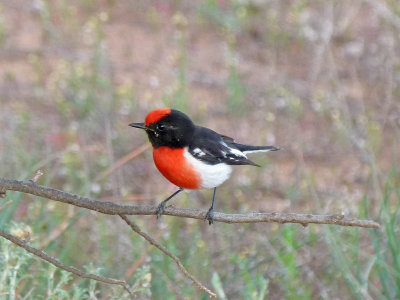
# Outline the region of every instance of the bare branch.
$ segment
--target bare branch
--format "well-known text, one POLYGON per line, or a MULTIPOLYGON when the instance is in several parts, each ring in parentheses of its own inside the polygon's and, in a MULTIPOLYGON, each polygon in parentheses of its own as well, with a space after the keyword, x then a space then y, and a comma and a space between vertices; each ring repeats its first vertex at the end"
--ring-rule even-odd
MULTIPOLYGON (((95 200, 44 186, 38 185, 31 181, 20 181, 4 178, 0 178, 0 194, 4 193, 8 190, 18 191, 42 197, 56 201, 61 202, 111 215, 155 215, 157 210, 157 206, 139 205, 120 205, 110 202, 104 202, 95 200)), ((329 215, 298 214, 290 213, 263 213, 235 214, 229 214, 214 212, 214 221, 229 223, 251 223, 266 222, 289 223, 298 223, 305 226, 310 223, 317 224, 328 224, 346 226, 354 226, 368 228, 380 228, 379 223, 369 220, 350 219, 341 214, 329 215)), ((170 206, 165 209, 164 215, 198 219, 204 219, 207 211, 203 210, 187 209, 170 206)))
POLYGON ((182 273, 188 278, 200 289, 204 291, 211 296, 211 297, 216 298, 216 294, 207 288, 192 275, 186 270, 179 258, 172 253, 162 245, 159 243, 149 235, 141 230, 136 224, 128 219, 126 215, 120 214, 120 216, 131 228, 134 231, 140 235, 148 241, 149 243, 153 245, 159 249, 165 254, 172 258, 178 266, 182 273))
POLYGON ((77 269, 78 268, 68 266, 62 263, 55 258, 36 248, 29 246, 26 241, 20 239, 4 231, 0 230, 0 235, 6 239, 36 256, 43 260, 44 260, 54 265, 59 268, 83 278, 87 278, 95 280, 101 282, 109 284, 118 285, 122 286, 131 296, 133 296, 126 282, 122 280, 118 280, 97 275, 93 274, 86 273, 81 270, 77 269))

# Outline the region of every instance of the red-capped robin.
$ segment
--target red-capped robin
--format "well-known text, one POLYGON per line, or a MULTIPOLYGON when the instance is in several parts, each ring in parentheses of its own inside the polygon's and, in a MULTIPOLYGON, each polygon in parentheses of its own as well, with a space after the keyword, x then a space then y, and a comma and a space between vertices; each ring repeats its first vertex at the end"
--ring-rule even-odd
POLYGON ((150 112, 145 119, 145 123, 132 123, 128 125, 145 130, 153 147, 153 156, 154 162, 159 171, 172 183, 180 188, 158 205, 157 214, 158 218, 163 213, 167 202, 184 189, 214 188, 212 203, 205 217, 209 224, 213 224, 215 198, 217 187, 230 177, 232 165, 245 165, 260 166, 246 157, 247 153, 275 151, 280 149, 273 146, 254 146, 235 143, 233 138, 219 134, 210 129, 195 125, 188 116, 177 110, 169 108, 162 108, 150 112))

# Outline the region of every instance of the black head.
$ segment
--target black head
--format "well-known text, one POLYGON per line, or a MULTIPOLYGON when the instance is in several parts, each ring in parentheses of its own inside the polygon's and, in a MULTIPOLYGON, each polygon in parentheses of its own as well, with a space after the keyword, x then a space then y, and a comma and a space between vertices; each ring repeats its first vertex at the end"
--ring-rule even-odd
POLYGON ((162 109, 158 109, 151 112, 146 116, 145 123, 135 123, 129 124, 130 126, 146 130, 149 139, 154 148, 158 148, 162 146, 167 146, 173 148, 181 148, 189 145, 195 129, 195 126, 188 116, 177 110, 166 108, 162 109))

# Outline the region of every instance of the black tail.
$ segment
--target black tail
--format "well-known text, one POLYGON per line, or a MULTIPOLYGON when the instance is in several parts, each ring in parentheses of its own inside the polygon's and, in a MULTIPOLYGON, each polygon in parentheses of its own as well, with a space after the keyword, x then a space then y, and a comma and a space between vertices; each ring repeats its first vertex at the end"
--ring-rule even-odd
POLYGON ((249 152, 259 152, 276 151, 281 149, 274 146, 256 146, 240 144, 235 143, 231 143, 231 145, 244 153, 249 152))

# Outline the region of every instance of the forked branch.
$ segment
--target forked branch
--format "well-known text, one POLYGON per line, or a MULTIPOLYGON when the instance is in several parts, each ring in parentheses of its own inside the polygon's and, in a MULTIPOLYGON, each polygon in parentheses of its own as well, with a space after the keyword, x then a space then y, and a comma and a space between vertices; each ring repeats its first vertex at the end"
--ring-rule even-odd
MULTIPOLYGON (((95 200, 55 189, 39 185, 32 181, 21 181, 4 178, 0 178, 0 197, 5 197, 7 191, 12 190, 34 195, 64 203, 111 215, 119 215, 133 230, 174 260, 183 274, 188 278, 200 289, 206 292, 212 297, 216 297, 215 293, 208 289, 186 270, 178 258, 150 236, 144 232, 134 223, 128 219, 126 215, 153 215, 157 214, 157 206, 119 205, 114 203, 95 200)), ((318 224, 330 224, 346 226, 355 226, 367 228, 379 228, 380 226, 377 222, 369 220, 350 219, 341 214, 337 215, 286 214, 284 213, 260 213, 238 214, 227 214, 215 212, 213 221, 229 223, 248 223, 267 222, 290 223, 298 223, 305 226, 311 223, 318 224)), ((63 269, 73 273, 79 276, 89 278, 108 283, 115 284, 119 284, 129 291, 126 282, 85 273, 75 268, 66 266, 38 249, 29 246, 23 241, 1 230, 0 235, 39 257, 63 269)), ((207 212, 202 210, 186 209, 169 206, 165 210, 164 214, 173 216, 200 219, 204 219, 207 212)))

